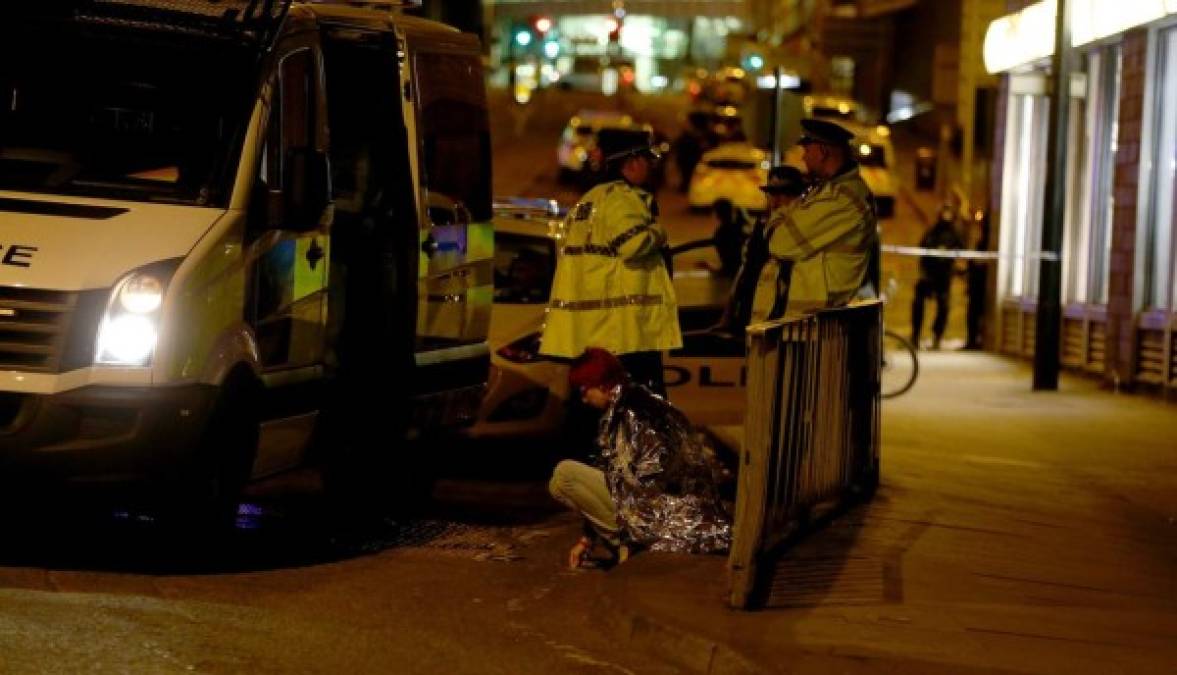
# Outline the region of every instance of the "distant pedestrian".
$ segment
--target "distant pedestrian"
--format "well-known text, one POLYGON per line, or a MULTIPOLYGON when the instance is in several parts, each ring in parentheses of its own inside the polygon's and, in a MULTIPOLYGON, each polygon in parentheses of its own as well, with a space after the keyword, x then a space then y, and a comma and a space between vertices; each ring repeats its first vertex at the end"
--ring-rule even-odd
POLYGON ((673 153, 680 176, 679 191, 683 194, 687 193, 696 168, 704 152, 708 149, 706 136, 704 131, 706 123, 706 113, 696 111, 688 114, 686 126, 680 135, 674 140, 673 153))
MULTIPOLYGON (((966 341, 963 349, 978 350, 983 348, 985 307, 988 290, 988 277, 991 261, 970 259, 967 264, 967 294, 966 341)), ((988 212, 978 210, 973 219, 973 249, 977 251, 989 251, 990 229, 988 212)))
MULTIPOLYGON (((753 298, 762 269, 769 258, 768 241, 772 233, 766 226, 774 216, 802 197, 808 187, 805 175, 794 166, 780 165, 769 170, 767 184, 760 188, 767 194, 768 212, 756 219, 744 245, 740 267, 733 282, 725 310, 715 330, 739 337, 743 336, 745 328, 751 321, 753 298)), ((787 284, 788 278, 777 279, 778 284, 787 284)), ((787 294, 782 290, 776 294, 783 299, 787 294)), ((783 305, 778 312, 783 314, 783 305)))
MULTIPOLYGON (((950 306, 950 291, 955 262, 954 258, 929 255, 920 257, 920 278, 916 285, 911 314, 912 320, 912 344, 918 349, 920 345, 925 303, 930 297, 936 300, 936 313, 933 323, 933 336, 932 349, 939 349, 947 325, 950 306)), ((926 232, 920 242, 920 248, 947 251, 960 250, 964 245, 956 227, 956 208, 949 204, 941 206, 937 221, 926 232)))

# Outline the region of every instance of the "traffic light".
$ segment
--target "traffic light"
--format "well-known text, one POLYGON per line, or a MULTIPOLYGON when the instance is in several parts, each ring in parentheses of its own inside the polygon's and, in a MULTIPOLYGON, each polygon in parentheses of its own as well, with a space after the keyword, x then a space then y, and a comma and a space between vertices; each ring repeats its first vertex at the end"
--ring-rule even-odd
POLYGON ((622 28, 622 21, 617 19, 609 19, 606 24, 608 29, 608 39, 610 43, 619 43, 620 35, 622 28))
POLYGON ((545 16, 538 16, 533 19, 532 25, 541 36, 546 34, 553 28, 553 23, 551 19, 545 16))
POLYGON ((533 37, 529 29, 520 29, 515 32, 514 40, 517 45, 521 47, 527 47, 533 42, 533 37))

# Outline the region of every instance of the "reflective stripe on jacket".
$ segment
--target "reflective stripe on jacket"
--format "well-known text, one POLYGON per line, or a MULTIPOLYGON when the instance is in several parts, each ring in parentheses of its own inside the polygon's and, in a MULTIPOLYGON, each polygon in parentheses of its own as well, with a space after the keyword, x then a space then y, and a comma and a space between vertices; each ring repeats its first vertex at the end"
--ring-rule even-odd
POLYGON ((769 315, 778 298, 779 272, 784 261, 792 261, 792 270, 788 285, 788 302, 785 311, 790 313, 846 305, 866 282, 871 255, 877 243, 877 219, 873 196, 855 167, 814 188, 805 197, 774 213, 768 222, 770 259, 762 270, 753 303, 752 322, 777 317, 769 315))
POLYGON ((651 195, 620 180, 593 187, 569 213, 566 221, 541 342, 541 354, 571 358, 578 356, 588 347, 600 347, 617 354, 674 349, 682 346, 674 289, 661 252, 667 241, 666 231, 653 220, 651 195))

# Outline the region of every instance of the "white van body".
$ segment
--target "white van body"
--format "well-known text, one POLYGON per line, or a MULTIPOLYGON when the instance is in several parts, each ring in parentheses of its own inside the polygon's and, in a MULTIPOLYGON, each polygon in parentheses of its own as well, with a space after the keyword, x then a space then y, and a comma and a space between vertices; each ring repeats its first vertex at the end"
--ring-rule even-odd
POLYGON ((8 50, 45 50, 0 67, 0 168, 0 472, 7 484, 43 487, 143 488, 157 494, 214 483, 217 494, 234 493, 246 479, 272 474, 365 436, 371 452, 394 453, 403 439, 472 423, 486 382, 489 357, 486 341, 493 292, 489 138, 478 40, 441 24, 347 3, 139 0, 96 0, 69 7, 4 9, 8 50))

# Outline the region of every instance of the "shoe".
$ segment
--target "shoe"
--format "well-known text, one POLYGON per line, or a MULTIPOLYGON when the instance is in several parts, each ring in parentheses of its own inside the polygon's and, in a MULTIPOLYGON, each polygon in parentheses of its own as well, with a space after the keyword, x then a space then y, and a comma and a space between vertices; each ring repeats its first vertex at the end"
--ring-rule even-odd
POLYGON ((940 338, 935 338, 932 343, 931 347, 931 351, 939 351, 941 347, 941 342, 940 338))

